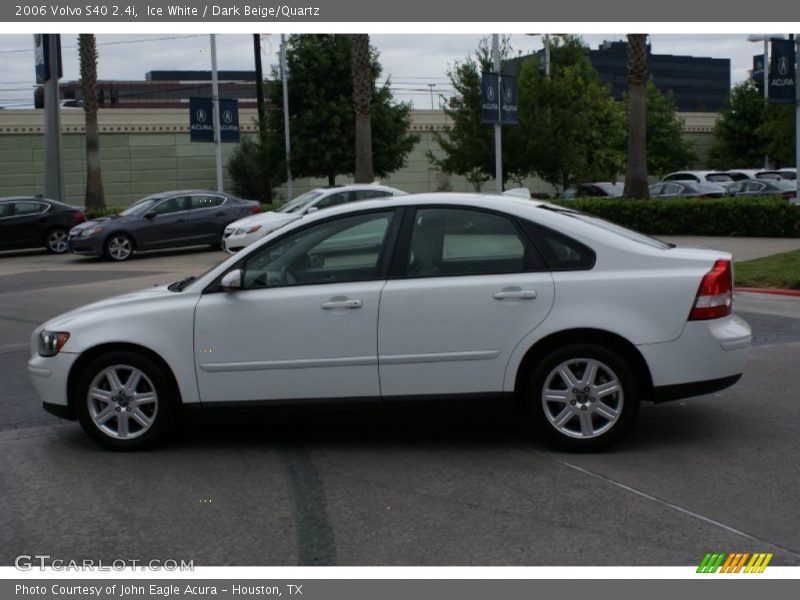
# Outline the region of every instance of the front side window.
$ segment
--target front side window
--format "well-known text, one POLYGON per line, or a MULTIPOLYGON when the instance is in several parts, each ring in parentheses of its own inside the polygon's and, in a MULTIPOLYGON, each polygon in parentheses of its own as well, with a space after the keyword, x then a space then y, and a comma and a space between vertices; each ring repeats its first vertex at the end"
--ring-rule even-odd
POLYGON ((186 206, 185 197, 172 197, 156 205, 153 210, 156 214, 161 215, 169 214, 186 210, 186 206))
POLYGON ((433 208, 417 210, 414 222, 405 272, 406 277, 425 277, 511 273, 539 269, 537 258, 525 241, 521 233, 511 219, 501 215, 468 209, 448 209, 433 208))
POLYGON ((243 269, 244 275, 243 287, 247 289, 371 280, 380 276, 380 258, 385 238, 393 217, 393 210, 347 217, 319 223, 290 234, 266 246, 246 259, 243 269))
POLYGON ((322 199, 313 206, 319 209, 324 209, 346 203, 354 199, 354 194, 351 192, 336 192, 322 199))
POLYGON ((13 204, 10 202, 4 202, 0 204, 0 218, 8 217, 13 215, 13 204))

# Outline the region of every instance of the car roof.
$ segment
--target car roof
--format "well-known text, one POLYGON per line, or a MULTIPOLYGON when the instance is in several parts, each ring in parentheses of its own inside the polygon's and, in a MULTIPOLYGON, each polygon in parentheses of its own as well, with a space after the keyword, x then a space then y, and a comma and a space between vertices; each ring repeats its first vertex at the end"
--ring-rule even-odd
POLYGON ((318 187, 308 191, 316 191, 324 193, 338 192, 340 191, 363 190, 376 190, 397 192, 397 195, 407 195, 407 193, 401 190, 382 184, 346 184, 346 185, 327 187, 318 187))

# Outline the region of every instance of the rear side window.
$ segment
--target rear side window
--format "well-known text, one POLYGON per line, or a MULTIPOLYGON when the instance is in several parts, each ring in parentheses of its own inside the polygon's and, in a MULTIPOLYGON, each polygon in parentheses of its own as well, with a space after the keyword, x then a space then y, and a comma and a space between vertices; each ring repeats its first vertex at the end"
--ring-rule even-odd
POLYGON ((20 202, 16 202, 14 212, 16 216, 35 214, 41 213, 48 209, 48 205, 40 202, 30 201, 24 201, 20 202))
POLYGON ((224 199, 218 196, 192 196, 190 202, 190 210, 209 208, 220 206, 224 201, 224 199))
POLYGON ((595 253, 585 245, 569 237, 528 221, 523 221, 523 226, 530 239, 533 241, 549 270, 554 271, 589 270, 594 266, 596 258, 595 253))
POLYGON ((509 273, 542 270, 543 265, 522 233, 510 218, 487 212, 465 209, 430 208, 416 211, 405 272, 406 277, 431 277, 509 273))

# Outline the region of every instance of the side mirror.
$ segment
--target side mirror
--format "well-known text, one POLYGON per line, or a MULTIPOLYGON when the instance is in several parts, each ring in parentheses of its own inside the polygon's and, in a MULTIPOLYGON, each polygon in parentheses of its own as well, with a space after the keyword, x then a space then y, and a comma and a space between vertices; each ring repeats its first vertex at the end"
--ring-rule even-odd
POLYGON ((311 214, 318 211, 320 209, 318 208, 319 207, 313 206, 306 209, 306 214, 311 214))
POLYGON ((157 213, 154 211, 150 211, 146 213, 145 213, 144 217, 148 219, 152 219, 156 217, 157 213))
POLYGON ((242 288, 243 272, 241 269, 235 269, 225 274, 220 281, 220 287, 225 291, 234 291, 242 288))

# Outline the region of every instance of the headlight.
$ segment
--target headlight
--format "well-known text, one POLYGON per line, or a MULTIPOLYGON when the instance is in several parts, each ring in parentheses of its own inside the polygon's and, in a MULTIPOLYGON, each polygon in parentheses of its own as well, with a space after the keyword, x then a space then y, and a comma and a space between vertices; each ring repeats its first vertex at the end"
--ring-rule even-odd
POLYGON ((103 231, 103 227, 93 227, 85 229, 81 231, 81 237, 85 238, 88 237, 99 234, 103 231))
POLYGON ((40 332, 38 342, 38 351, 40 356, 45 357, 52 357, 59 353, 71 335, 66 332, 57 332, 44 330, 40 332))
POLYGON ((257 226, 252 226, 248 228, 245 228, 244 233, 247 234, 251 234, 256 232, 261 229, 261 225, 255 225, 257 226))

